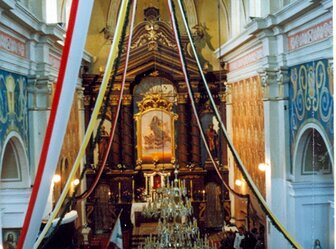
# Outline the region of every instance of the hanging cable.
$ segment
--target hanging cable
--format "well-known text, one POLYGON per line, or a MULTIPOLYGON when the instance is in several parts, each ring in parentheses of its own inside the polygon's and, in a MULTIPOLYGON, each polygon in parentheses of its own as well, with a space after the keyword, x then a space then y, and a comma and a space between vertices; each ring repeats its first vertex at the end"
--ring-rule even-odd
POLYGON ((86 146, 88 145, 91 136, 95 125, 97 121, 98 113, 104 99, 105 94, 108 83, 112 69, 113 63, 116 57, 117 48, 121 35, 121 26, 125 19, 127 6, 126 1, 122 1, 118 17, 117 25, 108 60, 102 83, 99 92, 93 112, 82 143, 74 164, 64 188, 58 201, 48 220, 48 221, 38 238, 34 245, 34 249, 37 249, 40 244, 48 231, 51 225, 53 220, 56 216, 60 209, 66 197, 71 185, 73 179, 85 153, 86 146))
POLYGON ((189 99, 190 97, 193 113, 194 111, 195 118, 199 128, 201 137, 204 143, 207 152, 209 156, 211 161, 215 167, 214 167, 221 181, 228 190, 238 196, 244 198, 248 197, 247 196, 236 192, 229 186, 227 185, 222 176, 213 157, 212 153, 211 153, 203 131, 199 117, 194 99, 191 85, 189 79, 186 66, 185 59, 182 52, 182 48, 180 40, 180 35, 178 27, 176 24, 176 18, 174 14, 174 5, 171 0, 168 0, 169 9, 172 22, 173 30, 178 49, 179 56, 181 64, 182 70, 186 83, 188 91, 189 99))
MULTIPOLYGON (((50 242, 54 235, 57 231, 58 230, 65 215, 68 211, 71 206, 75 204, 77 200, 83 200, 89 196, 92 192, 96 185, 97 184, 92 184, 88 190, 87 190, 78 197, 76 197, 76 193, 80 184, 78 184, 75 189, 72 196, 67 202, 64 209, 59 218, 59 220, 55 226, 55 227, 52 232, 42 246, 41 249, 45 248, 46 245, 50 242)), ((114 69, 113 74, 109 88, 109 89, 113 89, 113 87, 118 67, 119 67, 120 58, 122 53, 122 49, 126 32, 126 29, 128 25, 128 18, 127 17, 125 21, 123 27, 121 38, 118 47, 118 55, 114 63, 114 69)), ((99 180, 100 176, 103 171, 105 163, 106 163, 106 158, 104 163, 103 161, 101 168, 97 174, 94 182, 99 180)), ((80 179, 80 183, 83 178, 86 172, 86 169, 84 169, 81 174, 80 179)), ((110 94, 108 92, 108 96, 105 103, 105 106, 108 105, 109 101, 110 94)), ((126 12, 126 18, 129 14, 129 7, 128 5, 126 12)), ((106 154, 107 156, 108 154, 109 148, 104 155, 104 159, 106 154)), ((113 136, 111 139, 112 134, 115 132, 111 133, 110 138, 108 138, 113 140, 113 136)), ((94 81, 96 81, 98 77, 95 77, 94 81)), ((125 82, 124 79, 122 84, 123 86, 125 82)), ((119 100, 120 98, 121 100, 122 94, 121 93, 119 100)), ((134 21, 134 16, 133 19, 134 21)))
MULTIPOLYGON (((133 35, 133 30, 136 10, 137 4, 137 0, 133 0, 133 7, 131 19, 130 32, 129 34, 128 41, 126 49, 126 55, 124 71, 122 77, 121 89, 120 91, 117 108, 116 114, 114 118, 108 143, 107 147, 104 152, 103 160, 102 161, 101 166, 94 180, 89 189, 88 189, 83 193, 79 196, 75 198, 80 201, 85 199, 92 193, 98 182, 101 176, 109 154, 117 125, 117 121, 118 121, 121 108, 122 99, 124 91, 127 71, 130 53, 131 44, 133 35)), ((121 55, 122 51, 122 47, 120 47, 118 51, 121 55)), ((127 22, 125 22, 124 27, 127 27, 127 22)), ((123 45, 123 41, 119 44, 123 45)), ((128 16, 128 13, 125 15, 128 16)), ((115 69, 116 73, 117 69, 115 69)), ((113 80, 112 83, 110 84, 113 84, 113 80)))
MULTIPOLYGON (((300 244, 296 241, 275 216, 268 206, 266 202, 243 164, 236 150, 235 149, 231 140, 227 134, 225 127, 222 121, 209 88, 202 69, 196 50, 190 30, 186 19, 185 14, 184 8, 181 2, 181 0, 177 0, 181 13, 183 22, 186 29, 187 34, 190 41, 190 44, 194 54, 205 88, 207 92, 213 109, 218 122, 219 122, 221 130, 226 138, 228 145, 230 149, 239 169, 251 190, 256 197, 259 204, 271 221, 274 226, 279 230, 293 247, 300 249, 302 248, 300 244)), ((167 1, 170 2, 170 0, 167 1)))

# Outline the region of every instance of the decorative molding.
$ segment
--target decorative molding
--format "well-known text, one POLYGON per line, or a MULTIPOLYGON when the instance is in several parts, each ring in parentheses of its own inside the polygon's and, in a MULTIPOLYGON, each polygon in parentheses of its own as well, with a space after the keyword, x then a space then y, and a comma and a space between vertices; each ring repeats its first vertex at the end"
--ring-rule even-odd
POLYGON ((228 71, 231 72, 248 66, 257 62, 263 57, 263 48, 261 47, 259 47, 241 57, 228 63, 228 71))
POLYGON ((333 32, 333 27, 332 18, 331 18, 324 21, 310 27, 302 31, 296 33, 292 35, 288 36, 288 50, 291 51, 304 47, 332 36, 333 32))
POLYGON ((5 50, 11 53, 24 58, 26 57, 26 47, 25 43, 14 37, 2 31, 0 31, 0 48, 5 50))

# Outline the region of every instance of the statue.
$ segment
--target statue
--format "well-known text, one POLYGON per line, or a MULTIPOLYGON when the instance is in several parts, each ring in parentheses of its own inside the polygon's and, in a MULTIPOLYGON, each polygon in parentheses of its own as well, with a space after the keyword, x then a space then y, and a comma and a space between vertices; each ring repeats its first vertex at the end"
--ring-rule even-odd
POLYGON ((218 135, 215 129, 214 130, 214 125, 211 123, 210 123, 207 130, 206 131, 206 137, 208 144, 210 152, 213 157, 217 157, 218 147, 219 144, 218 139, 218 135))
POLYGON ((101 127, 101 135, 98 147, 99 153, 99 161, 102 161, 107 148, 109 136, 108 132, 105 130, 105 126, 103 124, 101 127))

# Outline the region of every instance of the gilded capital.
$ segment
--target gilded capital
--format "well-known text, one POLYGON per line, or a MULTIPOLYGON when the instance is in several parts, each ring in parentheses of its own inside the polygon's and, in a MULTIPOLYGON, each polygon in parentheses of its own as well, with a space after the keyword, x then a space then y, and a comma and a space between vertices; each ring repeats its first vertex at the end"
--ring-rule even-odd
POLYGON ((119 98, 119 96, 113 95, 110 97, 110 105, 113 106, 117 106, 119 98))
POLYGON ((184 93, 179 93, 181 94, 178 94, 177 98, 178 104, 186 104, 187 102, 188 94, 184 93))
POLYGON ((122 100, 122 104, 125 106, 131 105, 132 101, 132 96, 130 95, 123 95, 122 100))

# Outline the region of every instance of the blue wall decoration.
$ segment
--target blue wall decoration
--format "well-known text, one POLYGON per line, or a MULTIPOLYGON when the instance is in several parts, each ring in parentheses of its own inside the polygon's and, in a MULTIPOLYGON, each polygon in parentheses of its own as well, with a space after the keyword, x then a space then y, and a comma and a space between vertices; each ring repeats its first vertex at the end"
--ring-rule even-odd
POLYGON ((298 132, 302 126, 308 122, 313 122, 319 124, 320 127, 323 127, 325 135, 333 146, 333 138, 334 130, 333 121, 334 117, 333 98, 333 85, 331 68, 327 59, 324 59, 294 66, 289 68, 290 77, 289 98, 290 130, 291 156, 293 156, 294 148, 298 138, 298 132))
POLYGON ((18 133, 23 141, 27 151, 28 145, 28 118, 27 95, 27 80, 26 76, 24 76, 0 70, 0 156, 5 145, 4 144, 5 140, 10 132, 14 131, 18 133))

